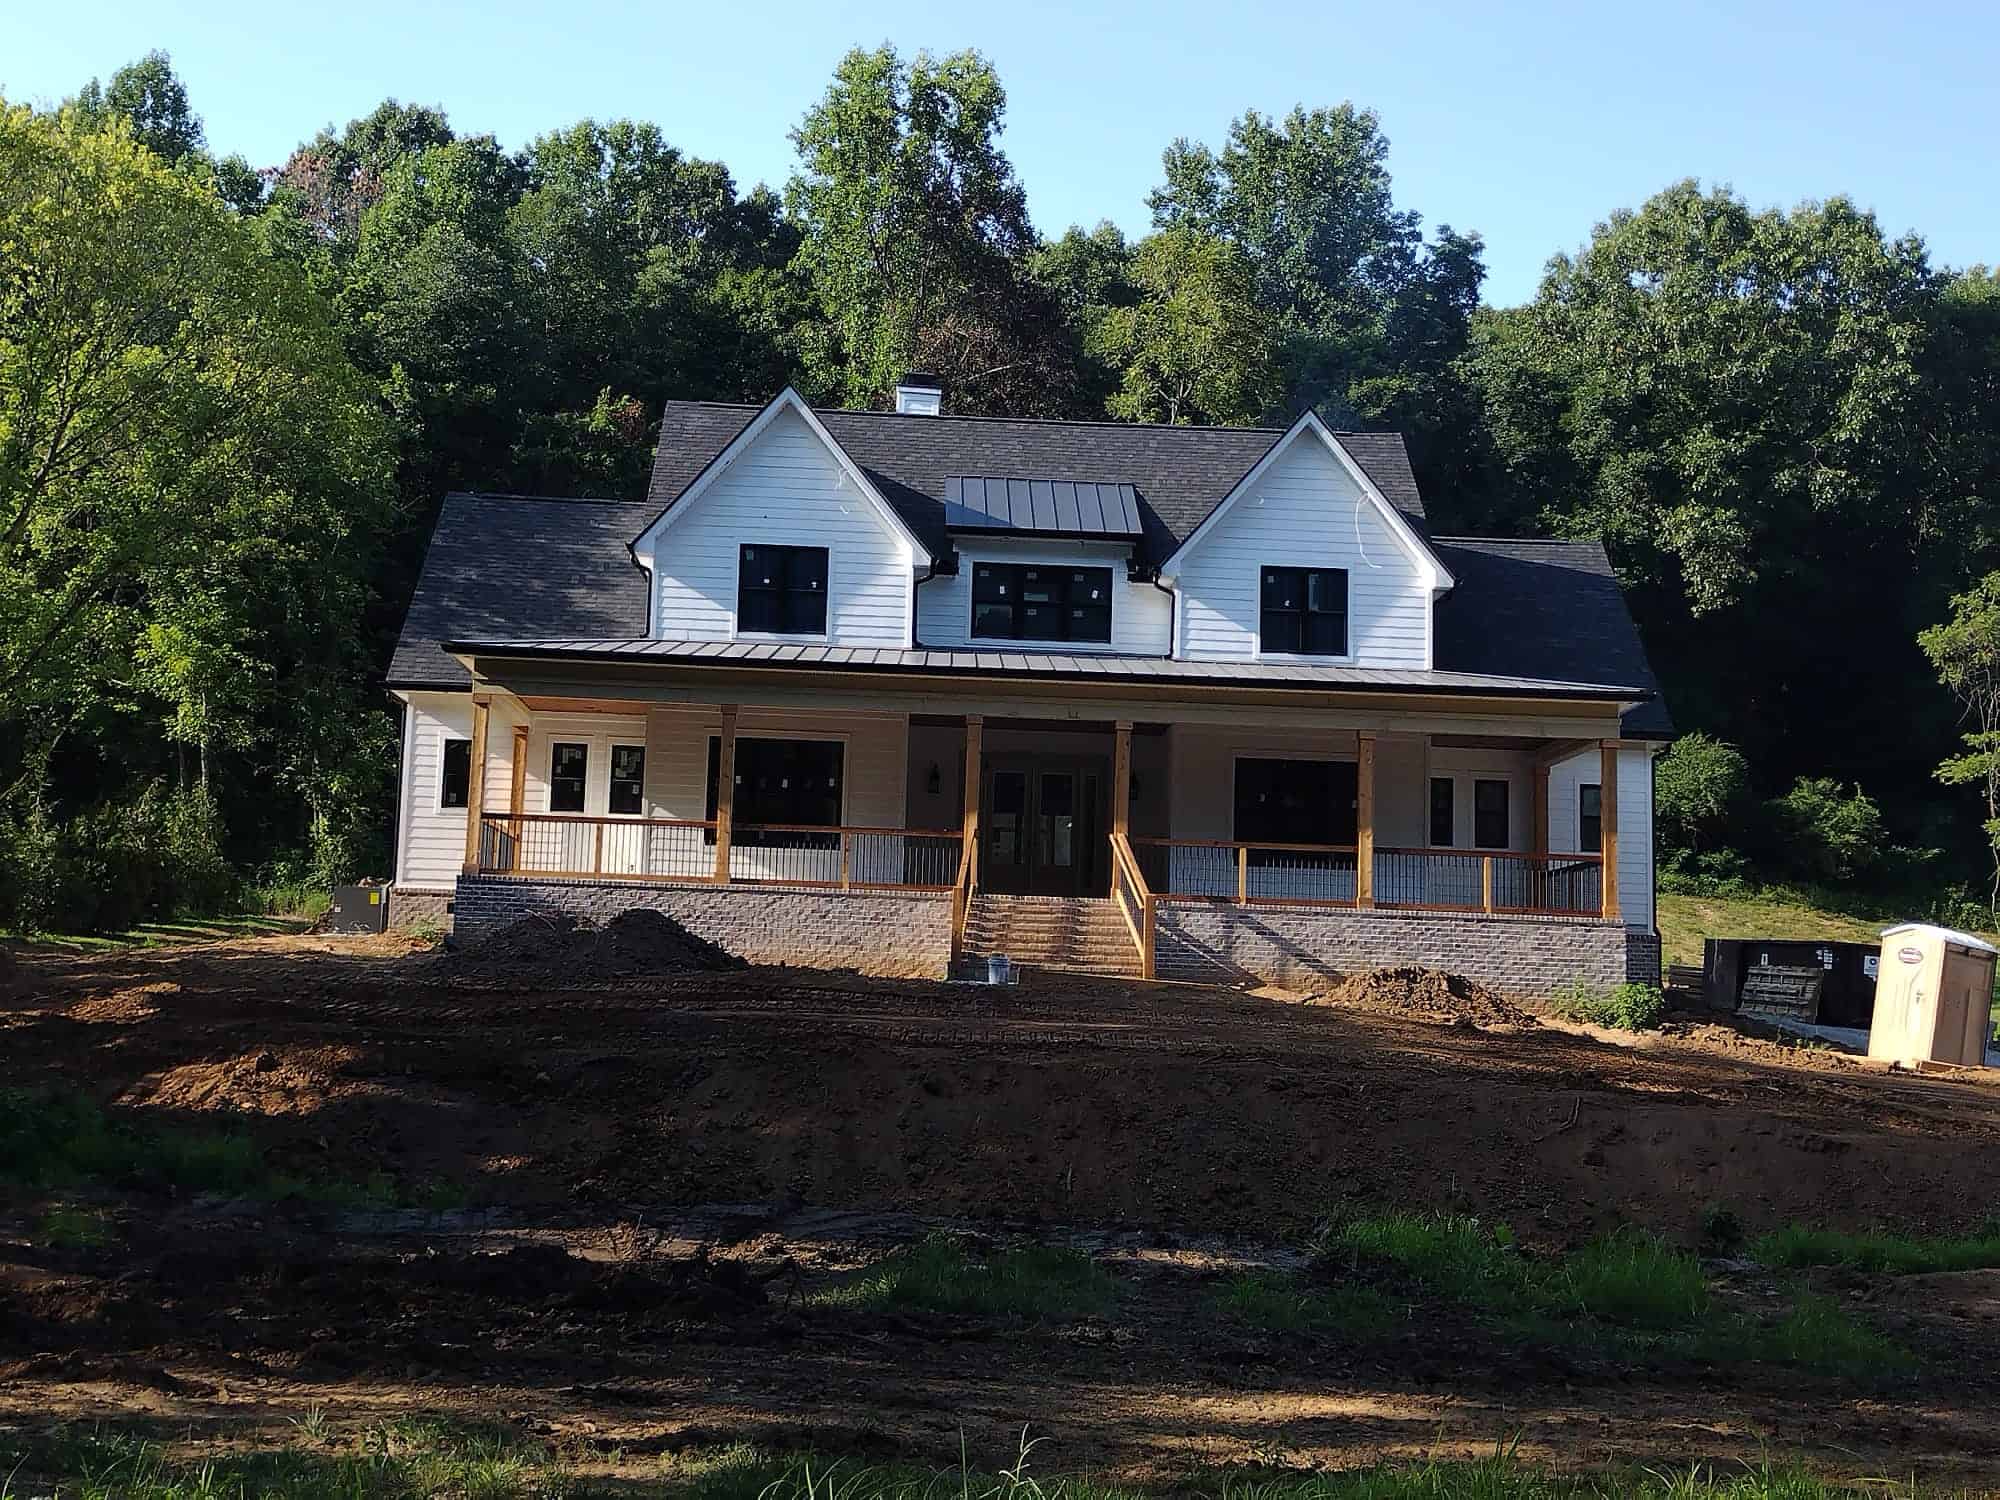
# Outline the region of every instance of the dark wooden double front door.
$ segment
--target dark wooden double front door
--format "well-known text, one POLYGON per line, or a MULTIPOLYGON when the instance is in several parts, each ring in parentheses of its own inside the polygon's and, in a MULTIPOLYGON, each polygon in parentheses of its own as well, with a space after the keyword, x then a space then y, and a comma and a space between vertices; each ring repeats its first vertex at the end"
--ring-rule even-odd
POLYGON ((1108 867, 1107 828, 1107 773, 1102 760, 1039 756, 987 757, 983 771, 980 880, 982 888, 995 893, 1068 896, 1105 894, 1108 867))

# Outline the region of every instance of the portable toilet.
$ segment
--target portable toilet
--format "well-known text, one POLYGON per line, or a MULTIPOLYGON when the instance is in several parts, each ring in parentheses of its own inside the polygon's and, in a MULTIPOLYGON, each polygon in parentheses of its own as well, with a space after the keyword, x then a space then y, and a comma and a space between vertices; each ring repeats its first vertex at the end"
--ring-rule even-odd
POLYGON ((1884 931, 1878 963, 1877 991, 1867 1054, 1872 1058, 1910 1065, 1928 1061, 1964 1066, 1984 1065, 1998 949, 1970 934, 1924 924, 1905 924, 1884 931))

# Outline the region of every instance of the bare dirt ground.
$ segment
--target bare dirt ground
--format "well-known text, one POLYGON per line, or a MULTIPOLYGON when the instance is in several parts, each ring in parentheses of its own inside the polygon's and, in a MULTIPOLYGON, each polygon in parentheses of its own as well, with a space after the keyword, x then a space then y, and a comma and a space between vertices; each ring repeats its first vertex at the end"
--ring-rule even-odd
POLYGON ((1353 986, 1324 999, 1052 977, 1008 991, 775 970, 693 972, 556 989, 461 970, 387 940, 283 939, 61 959, 26 954, 0 1015, 9 1086, 66 1082, 149 1123, 247 1129, 282 1167, 324 1180, 391 1176, 411 1197, 447 1193, 472 1207, 432 1217, 99 1193, 116 1226, 110 1245, 55 1250, 32 1229, 47 1195, 0 1195, 0 1420, 120 1415, 236 1434, 275 1429, 319 1403, 339 1422, 416 1408, 508 1417, 550 1434, 592 1436, 636 1456, 733 1438, 881 1447, 953 1461, 960 1431, 985 1452, 1005 1452, 1024 1422, 1054 1438, 1051 1463, 1158 1478, 1226 1460, 1359 1462, 1394 1453, 1485 1453, 1504 1440, 1560 1460, 1812 1457, 1842 1470, 1977 1480, 2000 1471, 2000 1437, 1991 1430, 2000 1275, 1828 1284, 1925 1359, 1918 1373, 1867 1386, 1768 1368, 1624 1366, 1597 1353, 1504 1343, 1450 1307, 1430 1307, 1386 1340, 1258 1333, 1214 1311, 1217 1278, 1240 1263, 1297 1264, 1299 1237, 1339 1203, 1447 1207, 1509 1222, 1530 1244, 1568 1244, 1625 1221, 1690 1240, 1702 1209, 1727 1204, 1751 1231, 1789 1221, 1943 1232, 1992 1217, 1979 1167, 2000 1140, 2000 1089, 1970 1078, 1908 1077, 1694 1023, 1632 1046, 1483 1005, 1373 1003, 1353 986), (1131 1283, 1115 1314, 1043 1324, 841 1310, 803 1300, 936 1220, 1086 1244, 1131 1283))

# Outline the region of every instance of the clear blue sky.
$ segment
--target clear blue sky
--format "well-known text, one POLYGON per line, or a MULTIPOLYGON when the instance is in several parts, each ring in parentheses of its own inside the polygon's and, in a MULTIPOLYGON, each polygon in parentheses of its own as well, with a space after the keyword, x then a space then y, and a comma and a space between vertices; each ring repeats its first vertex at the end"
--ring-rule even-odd
POLYGON ((179 0, 79 0, 0 26, 0 92, 15 100, 52 102, 153 46, 169 49, 217 148, 272 165, 324 123, 342 124, 387 96, 441 105, 461 132, 494 132, 510 148, 583 116, 653 119, 680 148, 726 162, 742 184, 783 181, 793 161, 787 134, 848 46, 892 41, 906 53, 974 46, 994 61, 1011 96, 1006 148, 1044 233, 1105 217, 1139 232, 1163 145, 1180 133, 1215 143, 1240 111, 1353 101, 1377 109, 1385 125, 1399 204, 1486 238, 1490 302, 1527 299, 1549 254, 1581 245, 1597 221, 1684 175, 1731 183, 1758 208, 1845 192, 1876 212, 1889 232, 1918 229, 1941 265, 2000 261, 2000 8, 1955 0, 1902 13, 1878 3, 1586 4, 1285 4, 1277 0, 1072 7, 1029 0, 941 3, 606 4, 580 0, 494 0, 488 4, 192 4, 179 0))

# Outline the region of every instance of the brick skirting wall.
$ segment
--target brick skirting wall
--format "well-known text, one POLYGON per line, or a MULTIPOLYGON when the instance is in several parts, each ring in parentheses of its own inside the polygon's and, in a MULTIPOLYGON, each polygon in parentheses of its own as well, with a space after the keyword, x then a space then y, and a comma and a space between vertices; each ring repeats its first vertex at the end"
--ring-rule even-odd
POLYGON ((391 930, 406 929, 420 922, 433 922, 449 932, 453 924, 453 896, 450 892, 396 886, 390 889, 387 925, 391 930))
POLYGON ((636 882, 467 877, 458 881, 454 918, 455 936, 466 940, 528 912, 562 912, 600 924, 628 908, 642 907, 663 912, 699 936, 752 963, 847 969, 889 977, 944 978, 950 947, 950 899, 948 894, 650 884, 636 882))
POLYGON ((1160 902, 1156 918, 1156 970, 1163 978, 1212 979, 1251 977, 1290 988, 1308 988, 1371 969, 1416 963, 1465 975, 1513 998, 1538 999, 1577 980, 1605 988, 1639 975, 1645 959, 1637 945, 1650 944, 1651 979, 1658 980, 1658 938, 1611 922, 1471 914, 1160 902))

